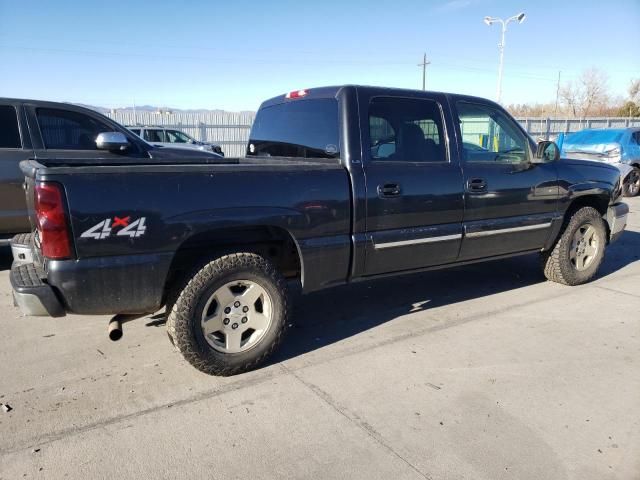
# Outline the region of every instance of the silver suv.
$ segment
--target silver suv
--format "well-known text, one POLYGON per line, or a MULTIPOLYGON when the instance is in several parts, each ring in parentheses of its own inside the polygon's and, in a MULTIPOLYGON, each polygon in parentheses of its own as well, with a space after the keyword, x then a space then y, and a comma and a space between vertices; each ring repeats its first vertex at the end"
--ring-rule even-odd
POLYGON ((127 126, 128 129, 146 141, 157 146, 167 146, 175 148, 185 148, 211 151, 220 155, 225 156, 220 145, 200 141, 181 131, 173 128, 169 128, 152 126, 127 126))

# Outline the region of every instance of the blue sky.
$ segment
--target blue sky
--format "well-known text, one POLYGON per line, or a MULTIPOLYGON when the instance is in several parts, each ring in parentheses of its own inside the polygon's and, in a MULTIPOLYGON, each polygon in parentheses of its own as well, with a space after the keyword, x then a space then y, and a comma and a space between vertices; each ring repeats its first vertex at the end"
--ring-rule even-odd
POLYGON ((624 96, 630 79, 640 77, 640 0, 524 1, 477 0, 255 1, 244 0, 122 1, 95 2, 83 0, 30 1, 0 0, 0 95, 78 102, 110 107, 148 104, 186 108, 219 108, 229 110, 255 110, 263 99, 298 88, 349 83, 415 88, 421 88, 420 61, 425 50, 431 62, 427 71, 427 88, 495 98, 498 57, 499 26, 487 27, 481 20, 486 15, 506 18, 523 10, 528 16, 523 24, 510 23, 506 40, 503 103, 545 102, 554 100, 559 69, 563 80, 575 79, 586 68, 597 66, 608 74, 611 94, 624 96))

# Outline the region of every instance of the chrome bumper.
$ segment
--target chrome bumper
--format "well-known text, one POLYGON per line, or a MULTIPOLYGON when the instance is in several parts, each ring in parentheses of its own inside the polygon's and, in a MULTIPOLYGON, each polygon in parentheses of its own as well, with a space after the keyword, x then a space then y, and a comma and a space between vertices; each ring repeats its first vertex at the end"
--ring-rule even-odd
POLYGON ((32 244, 33 234, 17 234, 10 242, 12 253, 14 263, 23 264, 33 263, 32 244))

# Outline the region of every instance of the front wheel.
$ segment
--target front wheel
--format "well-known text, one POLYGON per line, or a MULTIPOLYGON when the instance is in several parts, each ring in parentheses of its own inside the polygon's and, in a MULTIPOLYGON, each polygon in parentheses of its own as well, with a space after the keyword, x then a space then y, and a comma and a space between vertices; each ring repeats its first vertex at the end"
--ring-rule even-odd
POLYGON ((640 168, 634 167, 623 183, 623 196, 628 197, 634 197, 640 193, 640 168))
POLYGON ((551 250, 542 253, 544 275, 550 280, 559 283, 572 286, 586 283, 594 277, 604 258, 604 252, 607 240, 605 224, 599 212, 591 207, 583 207, 573 213, 564 227, 554 246, 551 250))
POLYGON ((182 290, 173 304, 167 320, 168 332, 175 346, 189 363, 199 370, 212 375, 230 375, 253 369, 265 360, 277 348, 286 327, 289 311, 289 296, 284 278, 269 261, 254 253, 236 253, 215 259, 200 269, 182 290))

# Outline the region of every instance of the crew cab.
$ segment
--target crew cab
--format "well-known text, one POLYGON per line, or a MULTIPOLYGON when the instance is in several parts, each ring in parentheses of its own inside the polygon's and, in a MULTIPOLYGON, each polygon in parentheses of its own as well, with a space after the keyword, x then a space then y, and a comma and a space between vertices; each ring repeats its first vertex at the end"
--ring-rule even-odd
POLYGON ((0 98, 0 245, 7 244, 14 235, 31 231, 23 188, 24 176, 19 166, 20 161, 28 159, 47 161, 62 158, 96 163, 120 161, 138 162, 143 161, 192 161, 196 158, 202 159, 206 154, 210 158, 216 156, 202 152, 178 152, 174 149, 159 149, 143 141, 122 126, 95 111, 72 104, 7 98, 0 98), (97 141, 99 133, 108 134, 113 139, 115 133, 125 149, 121 150, 112 143, 108 145, 97 141))
POLYGON ((72 155, 26 161, 21 165, 26 178, 28 200, 33 206, 32 261, 13 264, 11 276, 15 301, 26 314, 60 316, 68 312, 83 314, 114 314, 109 330, 113 339, 121 335, 122 322, 166 307, 168 333, 175 346, 194 367, 209 374, 229 375, 256 367, 272 353, 284 335, 290 312, 289 285, 297 282, 304 293, 355 281, 539 252, 547 279, 575 286, 592 279, 601 264, 607 244, 619 237, 625 229, 628 207, 618 201, 621 189, 619 169, 606 164, 560 158, 554 142, 536 144, 499 104, 480 98, 462 95, 371 87, 339 86, 296 91, 267 100, 260 107, 248 141, 246 158, 159 166, 143 158, 124 164, 120 147, 98 164, 72 155))

